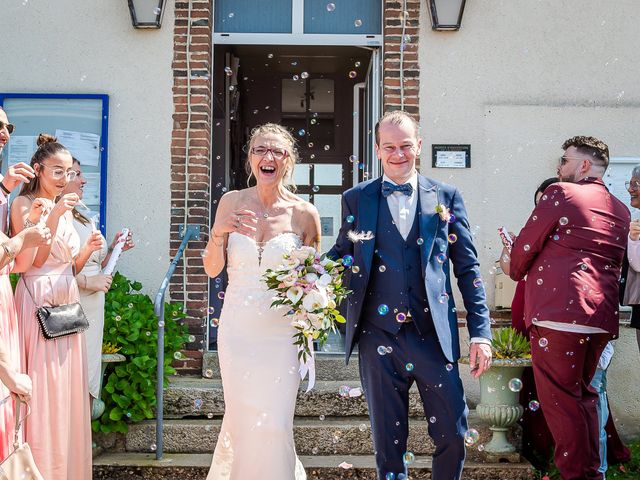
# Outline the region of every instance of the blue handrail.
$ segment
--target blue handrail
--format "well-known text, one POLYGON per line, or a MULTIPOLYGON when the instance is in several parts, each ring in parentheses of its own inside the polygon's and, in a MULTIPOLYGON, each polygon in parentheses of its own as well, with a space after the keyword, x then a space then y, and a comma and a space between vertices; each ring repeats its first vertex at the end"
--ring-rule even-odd
POLYGON ((154 311, 158 319, 157 356, 156 415, 157 419, 156 426, 156 459, 161 461, 163 454, 163 434, 164 408, 163 401, 164 388, 163 384, 164 376, 164 320, 165 304, 164 299, 165 293, 175 269, 185 250, 188 242, 192 239, 199 239, 200 235, 200 225, 187 225, 186 230, 181 226, 179 233, 182 239, 182 241, 156 295, 154 305, 154 311))

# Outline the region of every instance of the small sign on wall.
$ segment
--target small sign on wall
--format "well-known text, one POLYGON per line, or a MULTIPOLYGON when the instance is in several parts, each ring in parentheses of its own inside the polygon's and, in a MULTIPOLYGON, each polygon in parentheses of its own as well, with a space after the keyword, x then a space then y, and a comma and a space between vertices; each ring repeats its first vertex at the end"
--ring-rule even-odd
POLYGON ((321 226, 321 235, 324 236, 333 236, 334 234, 333 221, 333 217, 322 217, 320 218, 321 226))
POLYGON ((471 164, 470 155, 470 144, 432 144, 432 167, 437 168, 470 168, 471 164))

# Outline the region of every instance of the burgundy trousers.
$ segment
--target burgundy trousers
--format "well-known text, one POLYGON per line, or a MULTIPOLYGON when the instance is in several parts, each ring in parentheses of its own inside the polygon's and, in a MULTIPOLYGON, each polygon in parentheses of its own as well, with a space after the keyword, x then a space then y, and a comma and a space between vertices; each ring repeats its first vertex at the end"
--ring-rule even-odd
POLYGON ((533 369, 540 403, 546 420, 556 445, 554 456, 554 461, 564 480, 603 480, 603 475, 597 471, 600 465, 599 448, 599 432, 597 408, 598 394, 591 389, 590 385, 603 349, 610 338, 610 334, 583 334, 559 331, 533 325, 530 330, 533 369))

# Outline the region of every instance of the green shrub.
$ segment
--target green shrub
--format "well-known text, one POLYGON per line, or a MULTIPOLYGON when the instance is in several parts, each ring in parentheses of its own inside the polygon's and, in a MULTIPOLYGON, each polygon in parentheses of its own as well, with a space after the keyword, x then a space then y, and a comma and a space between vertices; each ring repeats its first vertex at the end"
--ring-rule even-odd
MULTIPOLYGON (((105 324, 104 341, 121 347, 119 353, 125 356, 127 361, 108 367, 101 396, 106 406, 104 414, 92 423, 93 431, 127 433, 129 423, 137 422, 154 417, 156 377, 157 327, 157 319, 153 310, 153 303, 148 295, 139 293, 143 286, 138 282, 133 282, 116 272, 111 288, 106 294, 105 305, 105 324)), ((181 304, 173 304, 165 303, 165 334, 164 385, 168 386, 168 376, 176 372, 171 366, 175 354, 177 357, 188 339, 187 326, 178 324, 176 320, 184 317, 181 304)))
POLYGON ((492 331, 492 346, 493 354, 496 359, 518 359, 531 358, 530 341, 517 331, 511 327, 503 327, 492 331))

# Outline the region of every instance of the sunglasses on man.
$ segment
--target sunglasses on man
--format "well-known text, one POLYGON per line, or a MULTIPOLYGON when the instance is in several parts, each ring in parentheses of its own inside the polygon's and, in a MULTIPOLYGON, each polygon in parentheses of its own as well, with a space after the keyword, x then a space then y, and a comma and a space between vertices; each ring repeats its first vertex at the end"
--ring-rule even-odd
POLYGON ((13 124, 0 121, 0 130, 2 130, 6 127, 7 130, 9 134, 12 134, 15 128, 15 127, 13 124))

